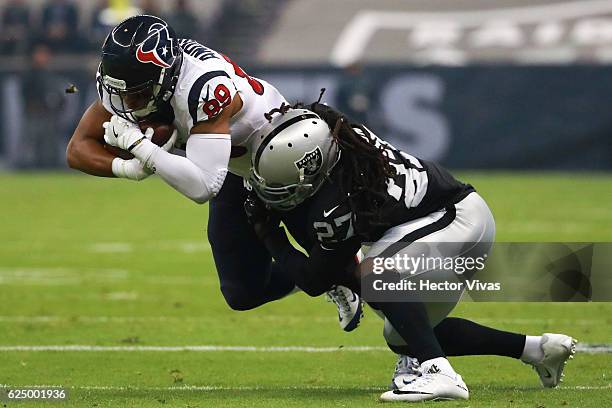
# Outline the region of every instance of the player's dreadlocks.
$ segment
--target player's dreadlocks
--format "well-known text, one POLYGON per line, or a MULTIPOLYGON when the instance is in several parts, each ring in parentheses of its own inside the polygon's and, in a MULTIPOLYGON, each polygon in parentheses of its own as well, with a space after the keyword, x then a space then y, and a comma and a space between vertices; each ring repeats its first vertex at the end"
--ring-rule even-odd
POLYGON ((391 165, 382 147, 376 145, 368 130, 360 124, 353 123, 343 114, 326 105, 317 102, 308 107, 325 120, 332 130, 332 134, 342 153, 341 159, 343 163, 339 170, 341 174, 341 192, 347 197, 347 201, 354 215, 354 229, 357 234, 371 226, 385 226, 382 222, 381 206, 387 189, 387 179, 395 174, 395 170, 391 165))
POLYGON ((283 102, 280 106, 281 107, 274 108, 270 111, 269 112, 264 114, 265 119, 269 122, 271 122, 275 113, 280 113, 278 114, 283 115, 286 113, 291 109, 294 109, 303 106, 300 102, 297 103, 293 105, 290 105, 283 102))

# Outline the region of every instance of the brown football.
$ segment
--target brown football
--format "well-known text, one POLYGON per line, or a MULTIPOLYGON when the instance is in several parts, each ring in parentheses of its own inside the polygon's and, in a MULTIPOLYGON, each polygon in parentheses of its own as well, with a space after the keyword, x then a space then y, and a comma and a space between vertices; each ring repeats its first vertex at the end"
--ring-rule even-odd
POLYGON ((152 137, 152 142, 159 146, 163 146, 170 138, 174 130, 174 126, 171 124, 144 120, 138 123, 143 133, 148 128, 154 128, 154 133, 152 137))
POLYGON ((103 146, 105 150, 106 150, 113 155, 122 159, 127 160, 134 158, 132 154, 127 151, 120 149, 117 147, 108 144, 104 144, 103 146))
MULTIPOLYGON (((154 128, 154 133, 152 137, 152 142, 159 146, 163 146, 170 138, 175 129, 173 125, 165 123, 149 121, 144 120, 138 123, 143 133, 148 128, 154 128)), ((128 160, 134 157, 131 153, 111 145, 105 144, 104 148, 111 153, 120 158, 128 160)))

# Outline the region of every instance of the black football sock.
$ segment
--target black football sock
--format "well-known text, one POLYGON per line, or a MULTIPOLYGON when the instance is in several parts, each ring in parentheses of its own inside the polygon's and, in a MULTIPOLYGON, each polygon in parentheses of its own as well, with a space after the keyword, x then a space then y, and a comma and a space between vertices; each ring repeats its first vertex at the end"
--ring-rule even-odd
POLYGON ((421 362, 440 357, 445 357, 443 350, 437 339, 428 317, 424 304, 417 302, 371 302, 370 305, 376 309, 380 310, 406 343, 406 346, 400 346, 388 345, 396 353, 412 356, 421 362))
POLYGON ((454 318, 446 318, 434 328, 435 334, 445 353, 450 356, 483 355, 492 355, 505 356, 520 359, 524 348, 526 336, 520 334, 503 331, 480 325, 468 319, 454 318))

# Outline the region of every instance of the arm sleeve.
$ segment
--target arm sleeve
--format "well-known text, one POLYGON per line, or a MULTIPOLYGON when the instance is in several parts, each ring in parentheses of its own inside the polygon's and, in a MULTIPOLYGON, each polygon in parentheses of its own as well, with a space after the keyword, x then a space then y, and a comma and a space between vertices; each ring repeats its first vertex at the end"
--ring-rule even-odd
POLYGON ((327 249, 319 244, 315 244, 307 256, 293 247, 282 228, 279 228, 277 233, 268 234, 264 239, 265 246, 269 250, 276 262, 280 263, 285 271, 291 275, 299 288, 311 296, 318 296, 329 290, 335 285, 341 284, 345 285, 352 280, 346 271, 347 268, 355 264, 355 256, 360 248, 360 242, 356 240, 349 240, 337 245, 332 249, 327 249))
POLYGON ((168 184, 187 197, 198 203, 204 203, 212 198, 219 192, 227 174, 231 148, 230 136, 222 134, 193 134, 188 138, 186 150, 186 157, 170 154, 148 140, 143 141, 139 146, 131 151, 148 167, 152 169, 168 184))

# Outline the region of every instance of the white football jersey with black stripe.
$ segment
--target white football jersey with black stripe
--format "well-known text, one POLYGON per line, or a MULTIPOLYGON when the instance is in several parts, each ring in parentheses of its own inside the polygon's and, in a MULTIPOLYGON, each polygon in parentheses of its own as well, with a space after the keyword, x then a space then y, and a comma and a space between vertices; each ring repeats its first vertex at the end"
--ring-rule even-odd
MULTIPOLYGON (((230 124, 231 137, 233 150, 229 165, 229 171, 243 177, 247 176, 250 166, 251 141, 257 130, 267 122, 264 114, 286 102, 278 90, 268 83, 260 79, 248 76, 241 68, 227 57, 190 39, 180 39, 179 43, 183 51, 183 62, 175 91, 169 104, 174 117, 173 123, 178 131, 177 146, 185 145, 191 130, 198 122, 206 121, 219 115, 230 103, 238 93, 243 103, 242 110, 232 117, 230 124)), ((113 114, 109 97, 103 89, 99 89, 101 99, 106 109, 113 114)))

